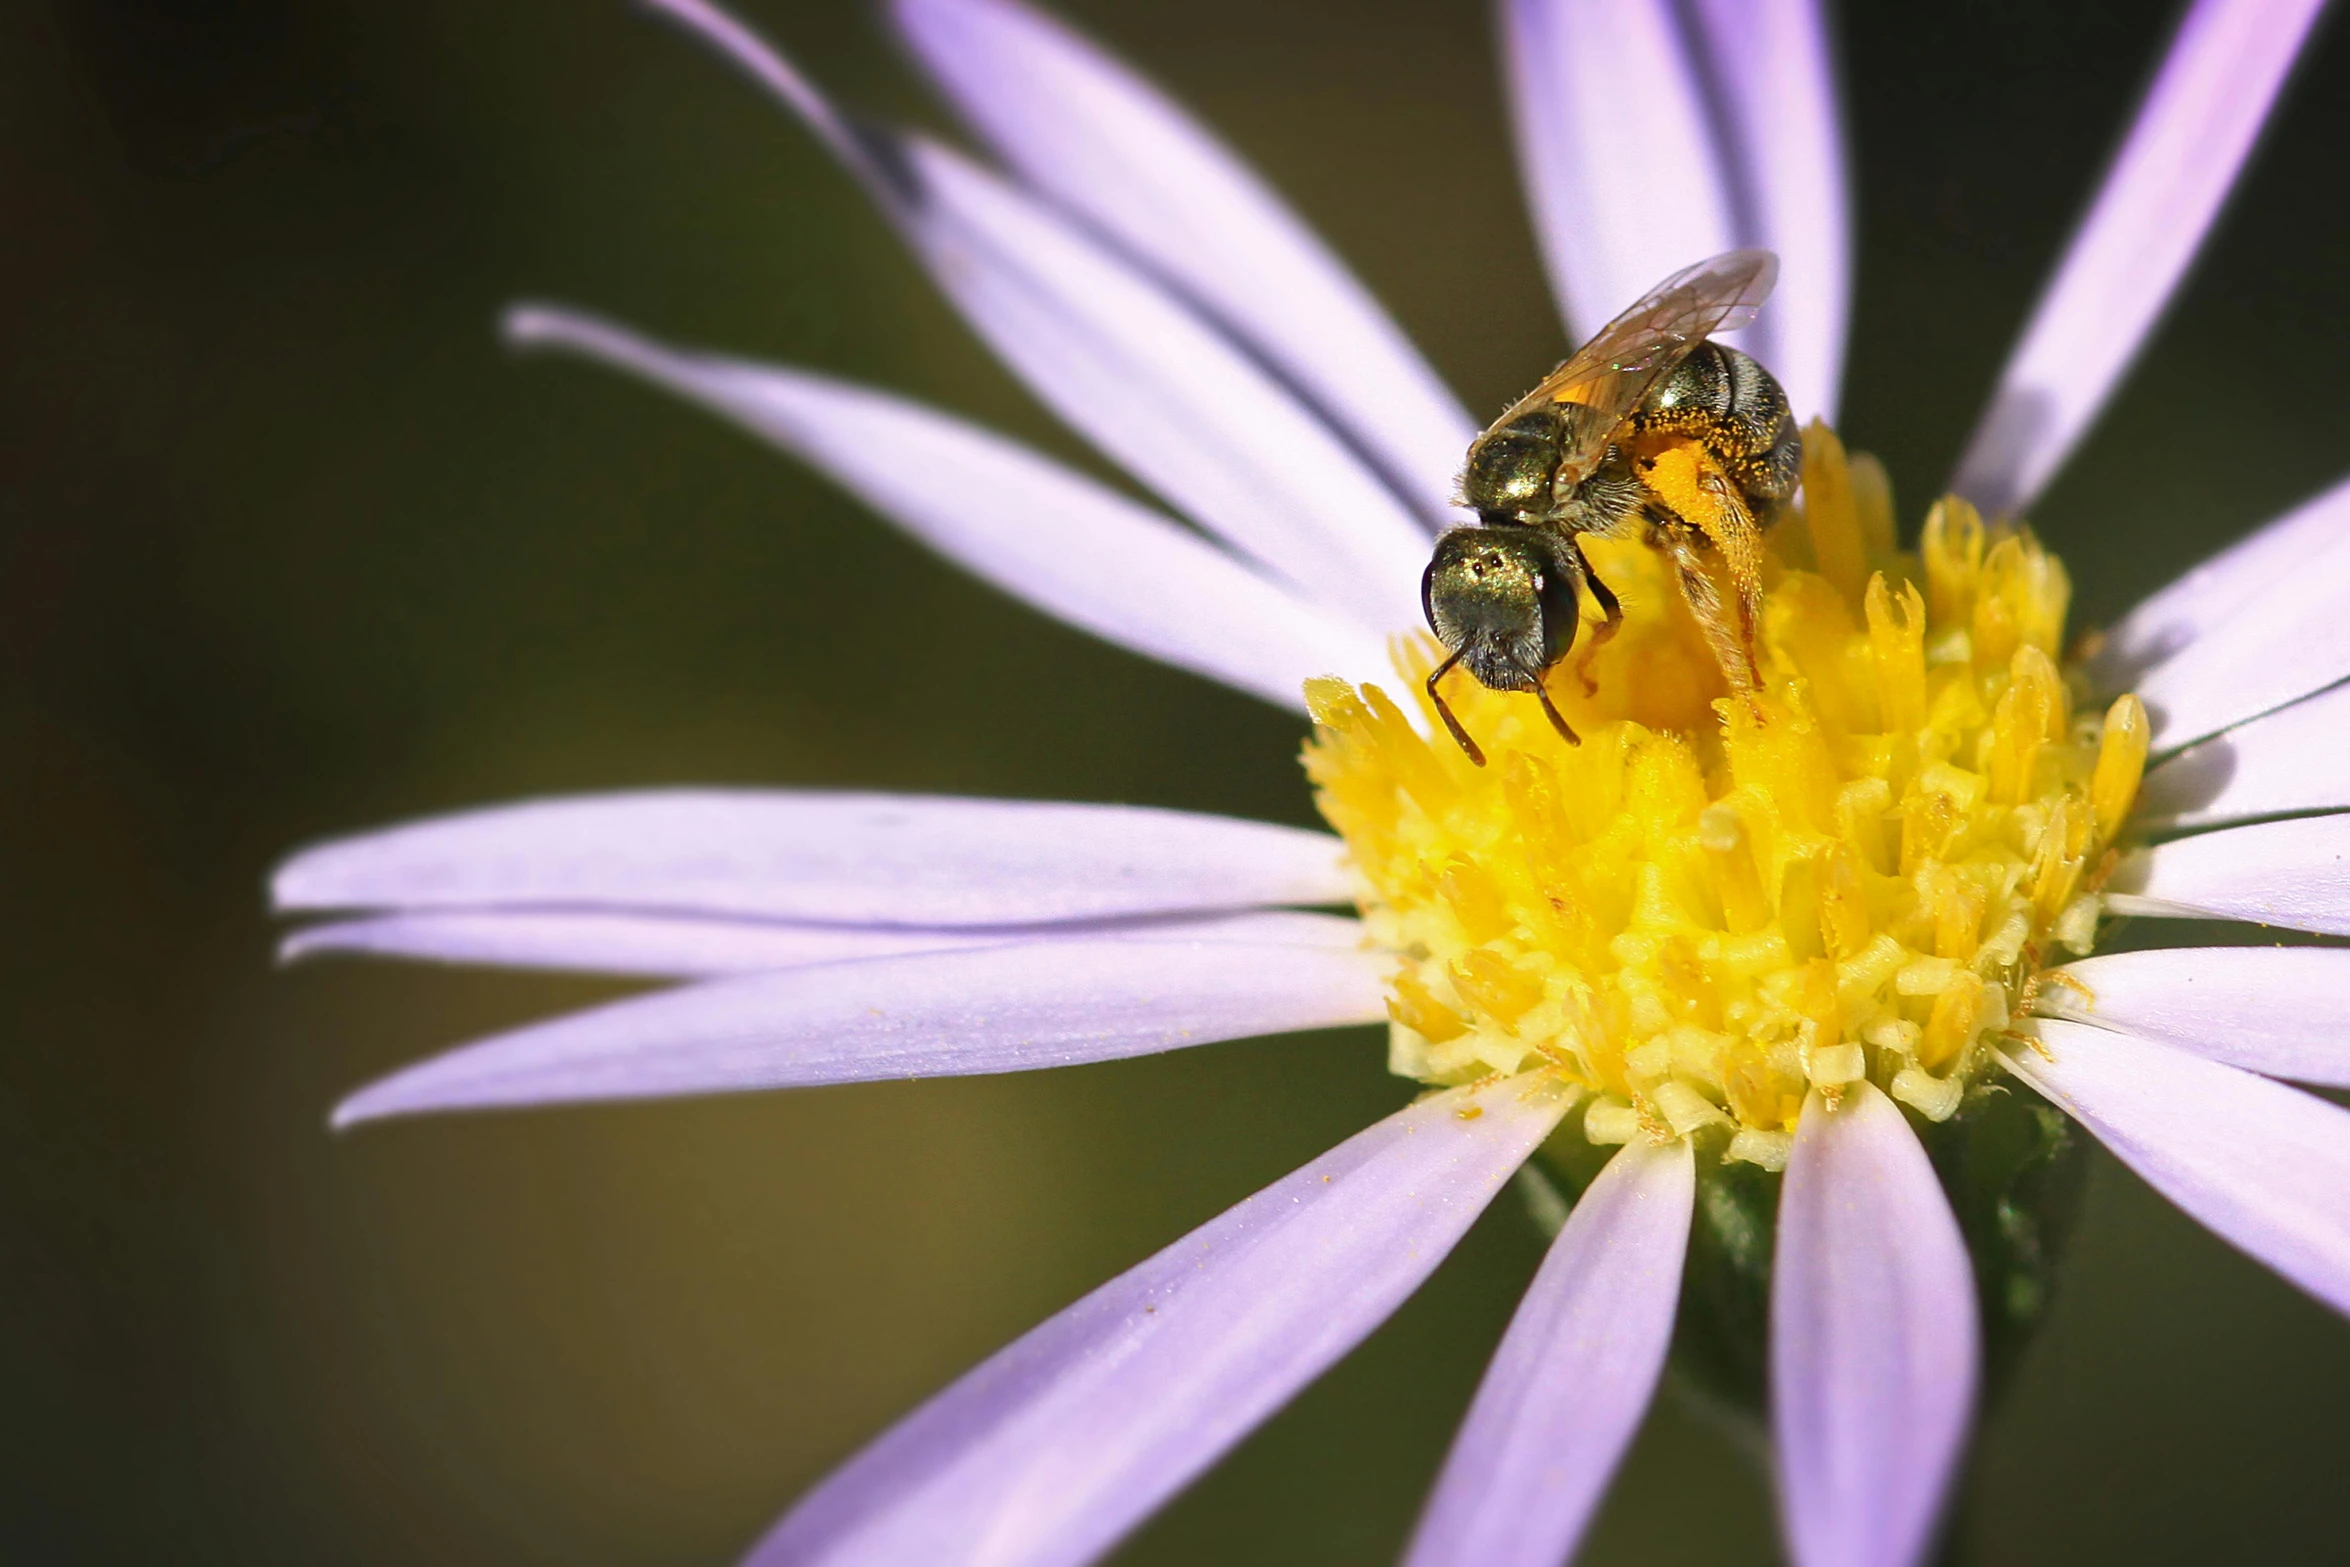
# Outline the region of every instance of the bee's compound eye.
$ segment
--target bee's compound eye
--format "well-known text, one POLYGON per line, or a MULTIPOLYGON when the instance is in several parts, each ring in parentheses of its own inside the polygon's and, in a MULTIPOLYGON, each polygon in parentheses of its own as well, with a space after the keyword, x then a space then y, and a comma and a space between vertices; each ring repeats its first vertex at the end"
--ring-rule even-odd
POLYGON ((1561 659, 1570 648, 1577 632, 1579 616, 1578 594, 1572 573, 1553 565, 1535 572, 1533 584, 1541 615, 1545 668, 1561 659))

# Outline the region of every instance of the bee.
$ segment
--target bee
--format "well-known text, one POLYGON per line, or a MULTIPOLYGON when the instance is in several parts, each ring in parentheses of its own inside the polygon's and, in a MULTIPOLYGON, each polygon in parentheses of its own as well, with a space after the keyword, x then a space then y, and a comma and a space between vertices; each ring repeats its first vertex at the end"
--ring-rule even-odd
POLYGON ((1438 681, 1460 664, 1491 690, 1535 693, 1554 728, 1571 744, 1578 739, 1551 701, 1542 677, 1570 651, 1579 626, 1579 593, 1589 592, 1602 614, 1576 667, 1590 690, 1589 660, 1622 623, 1620 603, 1584 557, 1580 536, 1641 537, 1665 554, 1733 692, 1750 695, 1761 687, 1755 652, 1761 607, 1762 533, 1798 482, 1802 443, 1784 391, 1762 364, 1708 337, 1750 323, 1775 282, 1778 259, 1766 250, 1739 250, 1714 257, 1673 274, 1609 324, 1475 439, 1467 454, 1459 498, 1480 520, 1442 534, 1422 583, 1423 613, 1449 655, 1428 677, 1427 690, 1449 731, 1475 763, 1485 758, 1439 694, 1438 681), (1695 502, 1683 485, 1678 508, 1650 485, 1660 456, 1677 448, 1695 460, 1695 502), (1733 590, 1727 614, 1707 565, 1717 556, 1733 590))

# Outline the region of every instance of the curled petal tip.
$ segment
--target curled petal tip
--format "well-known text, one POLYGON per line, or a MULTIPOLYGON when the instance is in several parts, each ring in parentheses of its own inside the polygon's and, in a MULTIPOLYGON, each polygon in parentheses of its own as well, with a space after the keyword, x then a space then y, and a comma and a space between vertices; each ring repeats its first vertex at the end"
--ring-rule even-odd
POLYGON ((548 349, 569 349, 603 356, 633 368, 652 348, 643 338, 606 318, 575 308, 548 301, 522 300, 507 307, 498 318, 499 337, 507 347, 520 353, 548 349))
POLYGON ((556 311, 534 302, 523 302, 507 307, 498 318, 499 337, 508 347, 519 349, 535 347, 559 333, 560 329, 556 311))
POLYGON ((380 1112, 370 1110, 363 1101, 368 1097, 363 1091, 338 1103, 328 1117, 328 1128, 331 1133, 339 1135, 348 1132, 361 1123, 379 1118, 380 1112))

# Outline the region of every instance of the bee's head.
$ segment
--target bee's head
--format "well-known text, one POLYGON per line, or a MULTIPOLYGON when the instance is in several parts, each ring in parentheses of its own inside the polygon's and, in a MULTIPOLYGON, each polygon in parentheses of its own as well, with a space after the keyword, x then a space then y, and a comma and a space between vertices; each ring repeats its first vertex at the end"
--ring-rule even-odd
POLYGON ((1551 505, 1553 480, 1561 458, 1562 421, 1554 410, 1545 408, 1526 413, 1481 437, 1469 451, 1461 481, 1462 501, 1483 516, 1511 518, 1545 513, 1551 505))
POLYGON ((1437 637, 1488 689, 1525 692, 1537 689, 1540 674, 1565 655, 1575 636, 1579 608, 1575 580, 1559 541, 1550 533, 1529 526, 1461 526, 1441 535, 1421 586, 1424 614, 1437 637))

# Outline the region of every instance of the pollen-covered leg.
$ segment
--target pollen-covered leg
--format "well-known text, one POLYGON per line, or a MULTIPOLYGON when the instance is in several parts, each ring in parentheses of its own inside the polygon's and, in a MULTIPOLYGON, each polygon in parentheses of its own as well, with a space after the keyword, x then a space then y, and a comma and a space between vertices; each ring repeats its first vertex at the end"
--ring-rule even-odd
POLYGON ((1759 623, 1759 605, 1749 607, 1742 589, 1736 595, 1739 608, 1735 621, 1726 613, 1720 592, 1713 581, 1701 542, 1705 536, 1678 519, 1653 526, 1651 540, 1675 565, 1684 596, 1733 694, 1750 697, 1761 688, 1753 627, 1759 623))
POLYGON ((1762 614, 1764 547, 1760 522, 1744 501, 1738 485, 1698 443, 1674 439, 1641 459, 1642 480, 1663 502, 1679 525, 1663 524, 1652 535, 1680 569, 1683 586, 1733 691, 1745 696, 1760 688, 1759 655, 1762 614), (1700 538, 1718 559, 1731 587, 1730 616, 1725 620, 1720 595, 1705 568, 1700 538))
POLYGON ((1701 512, 1697 522, 1717 549, 1732 584, 1737 633, 1750 666, 1758 664, 1763 600, 1763 548, 1761 524, 1728 476, 1708 463, 1699 470, 1699 488, 1715 503, 1710 523, 1701 512))

